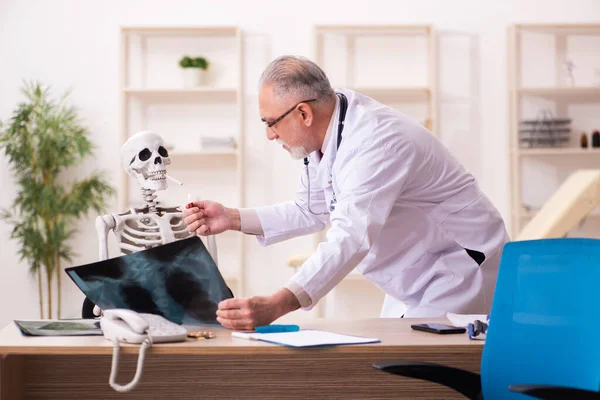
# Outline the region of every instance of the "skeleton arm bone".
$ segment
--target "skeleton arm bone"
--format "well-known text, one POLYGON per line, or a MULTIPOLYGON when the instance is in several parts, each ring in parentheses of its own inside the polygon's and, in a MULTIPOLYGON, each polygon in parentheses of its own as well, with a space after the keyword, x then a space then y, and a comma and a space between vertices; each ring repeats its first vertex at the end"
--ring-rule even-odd
POLYGON ((115 218, 111 215, 106 215, 104 216, 98 216, 95 222, 97 234, 99 242, 99 259, 104 260, 108 259, 108 234, 110 230, 114 230, 116 226, 115 218))
MULTIPOLYGON (((98 216, 95 222, 96 228, 99 244, 99 259, 104 260, 108 259, 108 235, 109 231, 114 230, 116 226, 116 221, 112 215, 107 215, 103 216, 98 216)), ((99 317, 102 313, 102 310, 96 305, 94 305, 93 314, 99 317)))
MULTIPOLYGON (((216 240, 215 235, 211 235, 207 236, 207 249, 209 253, 213 259, 216 265, 218 266, 218 258, 216 240)), ((190 202, 194 201, 193 197, 191 193, 188 193, 188 201, 190 202)), ((195 201, 199 201, 200 197, 199 196, 195 196, 195 201)), ((180 222, 183 223, 183 220, 180 222)))

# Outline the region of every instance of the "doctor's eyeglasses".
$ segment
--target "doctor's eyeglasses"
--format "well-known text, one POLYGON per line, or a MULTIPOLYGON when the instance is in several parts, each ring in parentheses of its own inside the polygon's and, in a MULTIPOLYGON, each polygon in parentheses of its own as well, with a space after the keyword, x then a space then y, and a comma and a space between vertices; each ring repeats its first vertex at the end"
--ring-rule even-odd
POLYGON ((311 99, 309 100, 304 100, 297 103, 283 114, 274 120, 270 122, 267 122, 267 121, 263 119, 264 124, 265 123, 266 127, 270 128, 280 121, 286 116, 292 112, 299 104, 304 103, 312 102, 318 100, 316 99, 311 99))

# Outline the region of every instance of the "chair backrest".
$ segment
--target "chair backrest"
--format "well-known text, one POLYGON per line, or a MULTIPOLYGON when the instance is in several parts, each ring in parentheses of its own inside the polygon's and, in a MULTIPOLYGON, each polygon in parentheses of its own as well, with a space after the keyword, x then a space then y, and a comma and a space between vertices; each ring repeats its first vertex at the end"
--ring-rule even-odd
POLYGON ((600 389, 600 240, 564 238, 514 242, 505 245, 501 259, 497 283, 490 318, 490 323, 483 354, 481 367, 482 387, 485 400, 500 399, 531 399, 531 397, 509 391, 508 386, 512 384, 535 384, 560 385, 596 391, 600 389))

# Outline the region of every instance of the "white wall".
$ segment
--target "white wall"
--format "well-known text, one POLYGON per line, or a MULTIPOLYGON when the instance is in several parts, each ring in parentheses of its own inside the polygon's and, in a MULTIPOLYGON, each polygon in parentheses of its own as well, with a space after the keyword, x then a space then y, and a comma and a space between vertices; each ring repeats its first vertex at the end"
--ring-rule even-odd
MULTIPOLYGON (((506 53, 506 27, 513 22, 531 23, 556 22, 575 23, 600 21, 600 0, 510 0, 500 1, 432 0, 412 1, 402 0, 340 1, 308 0, 298 3, 275 1, 210 1, 106 0, 100 3, 72 0, 2 0, 0 6, 0 118, 5 121, 21 98, 19 90, 23 79, 35 79, 51 84, 57 93, 73 87, 72 101, 77 105, 97 147, 96 156, 80 171, 84 173, 95 168, 107 169, 115 183, 119 179, 118 85, 119 25, 181 24, 186 25, 238 25, 244 30, 246 51, 247 156, 249 191, 247 199, 250 206, 285 199, 293 195, 279 189, 296 174, 300 166, 291 162, 281 150, 267 144, 258 118, 254 84, 263 67, 275 56, 288 53, 312 56, 312 25, 317 24, 433 24, 440 34, 440 106, 443 140, 479 179, 484 190, 508 220, 507 110, 506 53)), ((0 222, 0 327, 15 318, 36 318, 38 314, 36 285, 28 275, 28 266, 18 260, 16 243, 8 240, 9 227, 0 222)), ((268 249, 261 249, 249 240, 250 280, 247 287, 250 294, 267 294, 281 286, 293 274, 285 265, 286 256, 297 250, 298 244, 284 244, 268 249)), ((91 216, 81 224, 75 248, 80 252, 75 263, 91 262, 97 260, 97 242, 91 216)), ((0 207, 7 207, 14 200, 16 189, 4 157, 0 155, 0 180, 4 186, 0 193, 0 207)), ((66 287, 63 298, 63 317, 76 317, 83 297, 65 278, 66 287)), ((116 211, 116 199, 109 209, 116 211)), ((303 241, 302 246, 310 247, 310 241, 303 241)))

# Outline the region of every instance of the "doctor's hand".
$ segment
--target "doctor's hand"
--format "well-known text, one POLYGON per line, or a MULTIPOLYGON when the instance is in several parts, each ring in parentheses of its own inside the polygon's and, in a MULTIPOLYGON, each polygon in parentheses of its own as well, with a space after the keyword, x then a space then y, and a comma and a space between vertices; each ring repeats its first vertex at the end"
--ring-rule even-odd
POLYGON ((240 219, 239 210, 225 207, 221 204, 213 201, 203 200, 201 201, 195 201, 187 204, 183 212, 184 222, 187 226, 187 231, 196 233, 202 236, 219 234, 228 230, 240 230, 240 219))
POLYGON ((249 330, 253 329, 257 326, 267 325, 284 315, 299 308, 300 304, 294 294, 287 289, 283 288, 271 296, 259 296, 243 299, 234 298, 225 300, 219 303, 217 313, 217 321, 225 327, 230 329, 239 330, 249 330))

